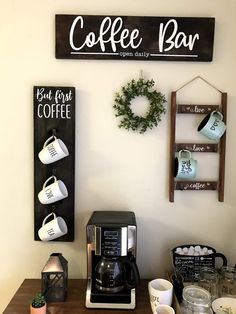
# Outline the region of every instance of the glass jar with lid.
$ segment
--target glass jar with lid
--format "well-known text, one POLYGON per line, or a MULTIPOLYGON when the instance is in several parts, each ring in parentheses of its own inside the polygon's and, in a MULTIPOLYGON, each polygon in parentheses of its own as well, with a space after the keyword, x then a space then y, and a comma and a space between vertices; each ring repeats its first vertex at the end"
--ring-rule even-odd
POLYGON ((211 313, 211 294, 205 289, 201 287, 193 285, 189 285, 191 286, 186 286, 183 290, 183 301, 181 305, 181 313, 184 314, 199 314, 201 313, 206 314, 211 313))

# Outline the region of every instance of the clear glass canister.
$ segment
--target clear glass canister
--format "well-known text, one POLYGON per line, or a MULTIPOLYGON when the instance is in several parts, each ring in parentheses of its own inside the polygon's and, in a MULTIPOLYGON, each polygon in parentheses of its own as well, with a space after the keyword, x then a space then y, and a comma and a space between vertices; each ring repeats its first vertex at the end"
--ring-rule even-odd
POLYGON ((186 286, 183 290, 183 301, 181 305, 181 313, 183 314, 187 314, 210 313, 211 301, 211 294, 205 289, 201 287, 193 285, 189 285, 191 286, 186 286))
POLYGON ((198 277, 198 286, 199 286, 205 289, 210 292, 212 301, 218 297, 219 273, 218 272, 215 268, 211 267, 201 267, 200 270, 198 277))
POLYGON ((220 277, 220 296, 223 297, 236 297, 236 267, 224 266, 221 268, 220 277))

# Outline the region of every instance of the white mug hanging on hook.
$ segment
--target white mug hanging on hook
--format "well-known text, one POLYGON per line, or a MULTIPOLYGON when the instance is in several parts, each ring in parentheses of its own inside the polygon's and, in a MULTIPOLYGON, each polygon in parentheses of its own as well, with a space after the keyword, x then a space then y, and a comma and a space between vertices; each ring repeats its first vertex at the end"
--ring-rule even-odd
POLYGON ((174 166, 174 172, 175 170, 174 176, 179 179, 191 179, 195 177, 196 176, 197 166, 197 161, 192 158, 191 156, 191 152, 187 150, 180 150, 178 156, 179 157, 175 157, 174 166))
POLYGON ((53 135, 46 140, 43 146, 43 149, 39 152, 38 156, 40 160, 43 164, 49 164, 57 161, 69 155, 69 152, 66 146, 63 141, 59 139, 54 135, 53 135))
POLYGON ((59 180, 57 180, 56 176, 51 176, 44 182, 42 190, 38 193, 38 198, 41 204, 49 204, 54 203, 67 197, 68 196, 68 192, 66 187, 63 181, 59 180), (53 180, 54 182, 48 185, 53 178, 53 180))
POLYGON ((38 234, 39 238, 43 241, 50 241, 60 237, 66 234, 67 234, 68 230, 66 223, 62 217, 57 217, 55 213, 52 212, 44 218, 42 225, 43 226, 39 229, 38 234), (53 219, 48 222, 47 221, 52 215, 53 217, 53 219))
POLYGON ((213 140, 218 141, 223 135, 226 129, 226 126, 223 120, 223 116, 221 112, 217 111, 213 111, 205 117, 201 122, 198 127, 198 132, 210 139, 213 140))

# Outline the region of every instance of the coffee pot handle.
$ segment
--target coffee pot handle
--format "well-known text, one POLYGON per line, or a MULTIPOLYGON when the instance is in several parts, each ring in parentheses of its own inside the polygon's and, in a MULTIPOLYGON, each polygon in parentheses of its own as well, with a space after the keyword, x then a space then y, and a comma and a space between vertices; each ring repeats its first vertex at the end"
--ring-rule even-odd
POLYGON ((129 265, 129 266, 131 269, 131 277, 133 277, 133 279, 129 281, 126 281, 125 286, 125 288, 129 289, 133 289, 133 288, 137 287, 138 283, 139 283, 140 277, 139 271, 137 265, 135 261, 132 261, 128 259, 126 259, 125 264, 129 265))
POLYGON ((222 267, 223 266, 227 265, 227 258, 221 253, 215 253, 215 257, 219 257, 222 258, 223 262, 223 263, 222 267))

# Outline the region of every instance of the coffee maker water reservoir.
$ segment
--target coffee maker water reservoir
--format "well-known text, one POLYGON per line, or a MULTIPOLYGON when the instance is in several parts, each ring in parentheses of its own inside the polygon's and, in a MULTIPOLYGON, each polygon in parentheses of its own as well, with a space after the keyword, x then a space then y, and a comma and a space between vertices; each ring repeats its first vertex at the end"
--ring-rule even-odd
POLYGON ((87 280, 86 303, 86 307, 91 308, 99 308, 134 309, 136 304, 136 290, 139 280, 139 272, 136 263, 136 249, 137 245, 136 236, 136 221, 134 213, 129 211, 95 211, 89 220, 86 228, 87 234, 87 280))

